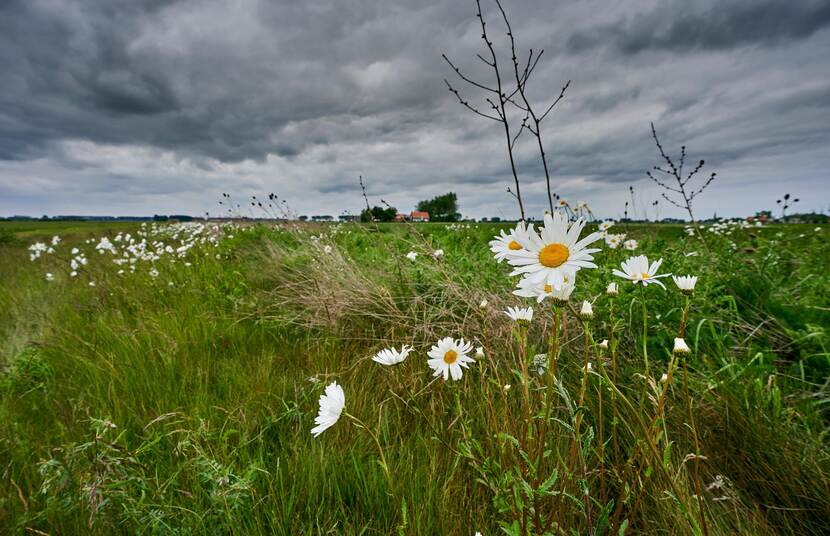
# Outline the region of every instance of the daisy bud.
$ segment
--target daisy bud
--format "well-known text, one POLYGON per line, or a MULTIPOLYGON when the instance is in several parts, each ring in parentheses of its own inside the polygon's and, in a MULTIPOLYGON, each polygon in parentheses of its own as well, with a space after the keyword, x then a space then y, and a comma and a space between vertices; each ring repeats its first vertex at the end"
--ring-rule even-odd
POLYGON ((668 376, 667 373, 663 373, 660 379, 661 384, 662 383, 664 383, 668 380, 668 376))
POLYGON ((505 392, 506 391, 509 391, 511 389, 511 385, 509 384, 505 384, 503 388, 505 392))
POLYGON ((580 316, 585 320, 593 318, 593 311, 591 303, 587 301, 583 301, 580 313, 580 316))
POLYGON ((617 296, 618 294, 618 287, 617 283, 613 282, 612 282, 608 284, 607 289, 606 291, 609 296, 617 296))
POLYGON ((686 276, 672 276, 675 283, 679 289, 683 294, 690 295, 693 293, 698 278, 695 276, 688 275, 686 276))
POLYGON ((485 299, 483 299, 480 303, 479 305, 480 309, 483 309, 487 308, 488 304, 488 301, 485 299))
POLYGON ((674 346, 674 350, 673 350, 675 354, 687 354, 691 352, 690 348, 688 346, 683 338, 675 338, 674 346))
POLYGON ((599 344, 599 347, 602 349, 607 349, 608 347, 608 341, 607 339, 603 339, 599 344))
POLYGON ((484 348, 480 346, 476 349, 475 357, 478 359, 482 359, 485 357, 484 348))
POLYGON ((514 307, 509 307, 505 312, 506 315, 512 319, 517 322, 525 322, 529 323, 532 319, 533 315, 533 308, 531 307, 526 308, 514 307))

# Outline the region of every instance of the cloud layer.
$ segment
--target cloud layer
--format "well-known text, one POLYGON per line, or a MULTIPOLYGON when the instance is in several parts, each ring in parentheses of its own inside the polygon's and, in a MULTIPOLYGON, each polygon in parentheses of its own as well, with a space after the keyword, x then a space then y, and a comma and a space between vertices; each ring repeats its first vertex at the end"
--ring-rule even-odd
MULTIPOLYGON (((513 217, 518 212, 505 188, 512 182, 500 127, 463 109, 445 89, 446 76, 474 103, 484 96, 460 83, 440 57, 443 51, 473 77, 487 79, 487 68, 475 55, 483 50, 473 2, 215 0, 12 0, 0 3, 0 183, 0 214, 87 214, 218 213, 223 190, 240 199, 275 191, 299 212, 339 214, 362 206, 357 177, 363 174, 371 195, 408 210, 418 199, 456 190, 465 215, 513 217)), ((655 121, 667 147, 676 152, 685 143, 693 160, 704 158, 720 178, 698 202, 702 214, 738 215, 774 206, 774 200, 788 190, 802 197, 803 209, 827 210, 830 192, 830 5, 824 0, 781 2, 770 0, 671 2, 648 0, 614 3, 597 0, 554 4, 537 0, 505 3, 521 48, 545 49, 529 92, 539 106, 555 97, 566 80, 573 80, 567 96, 547 122, 544 133, 557 192, 569 199, 587 199, 603 216, 618 217, 633 183, 641 213, 658 194, 643 172, 660 161, 649 136, 649 121, 655 121)), ((546 203, 539 157, 529 136, 518 143, 518 163, 529 211, 540 213, 546 203)), ((496 46, 504 50, 504 33, 490 1, 482 1, 496 46)), ((680 214, 663 205, 660 216, 680 214)))

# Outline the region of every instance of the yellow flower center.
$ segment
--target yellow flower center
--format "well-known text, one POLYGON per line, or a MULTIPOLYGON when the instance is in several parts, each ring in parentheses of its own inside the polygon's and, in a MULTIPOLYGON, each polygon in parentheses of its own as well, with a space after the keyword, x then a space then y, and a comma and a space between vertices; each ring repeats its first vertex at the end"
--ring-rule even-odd
POLYGON ((522 247, 517 241, 513 240, 510 240, 512 241, 508 244, 508 248, 511 250, 518 250, 522 249, 522 247))
POLYGON ((546 267, 553 268, 560 266, 568 260, 569 256, 569 250, 565 245, 558 243, 553 243, 545 246, 539 253, 539 262, 546 267))
POLYGON ((450 365, 456 362, 458 356, 457 352, 453 350, 450 350, 445 353, 443 360, 446 364, 450 365))
POLYGON ((546 284, 544 286, 544 292, 549 293, 550 293, 553 291, 553 287, 551 286, 552 285, 546 284))
POLYGON ((648 273, 644 272, 643 271, 640 275, 640 278, 643 279, 648 279, 651 277, 648 273))

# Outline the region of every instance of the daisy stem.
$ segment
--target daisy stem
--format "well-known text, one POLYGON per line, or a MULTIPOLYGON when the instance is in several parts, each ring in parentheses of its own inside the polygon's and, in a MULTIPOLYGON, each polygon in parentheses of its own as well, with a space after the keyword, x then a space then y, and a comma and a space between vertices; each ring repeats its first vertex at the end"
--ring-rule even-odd
POLYGON ((683 312, 679 329, 678 337, 683 338, 685 337, 686 325, 687 325, 689 308, 690 308, 690 297, 688 294, 684 294, 685 298, 685 302, 683 312))
POLYGON ((537 461, 537 467, 540 466, 544 455, 547 432, 552 411, 553 401, 554 386, 559 348, 559 335, 563 312, 563 308, 558 306, 554 305, 554 317, 552 330, 550 336, 548 351, 548 361, 546 379, 545 416, 542 426, 540 442, 538 446, 537 461))
POLYGON ((373 440, 377 447, 379 452, 381 465, 384 471, 389 487, 389 492, 393 494, 393 485, 390 470, 382 447, 379 441, 377 434, 372 431, 363 421, 347 412, 343 412, 345 416, 355 422, 355 425, 365 430, 373 440))
MULTIPOLYGON (((689 390, 688 371, 689 353, 684 355, 683 364, 683 371, 684 389, 687 400, 690 427, 692 432, 695 449, 695 454, 694 463, 692 467, 691 475, 698 501, 700 520, 704 536, 708 536, 708 530, 704 508, 704 504, 699 477, 698 464, 701 458, 699 438, 696 426, 696 421, 694 417, 693 401, 689 390)), ((688 309, 689 296, 686 300, 688 309)))
MULTIPOLYGON (((578 454, 582 470, 582 479, 587 482, 587 464, 581 442, 581 424, 583 415, 585 411, 585 398, 590 376, 588 366, 590 362, 590 348, 592 343, 592 339, 588 321, 583 319, 584 351, 583 374, 580 388, 579 401, 577 407, 574 428, 574 441, 572 455, 578 454)), ((591 518, 591 498, 585 495, 585 509, 589 527, 592 523, 591 518)))
POLYGON ((527 353, 528 327, 525 321, 520 321, 518 324, 519 357, 521 366, 524 401, 523 406, 524 411, 523 434, 523 448, 527 447, 530 423, 530 406, 529 383, 529 375, 527 359, 527 353))
MULTIPOLYGON (((611 296, 609 310, 609 345, 611 357, 612 377, 612 381, 616 386, 617 378, 616 343, 614 325, 615 320, 614 311, 615 300, 611 296)), ((615 461, 615 465, 619 455, 619 448, 617 430, 618 417, 617 416, 617 404, 615 391, 611 390, 612 416, 612 433, 615 461)))
POLYGON ((649 366, 648 351, 648 326, 647 321, 648 315, 648 311, 645 298, 645 283, 640 288, 642 308, 642 320, 643 326, 642 345, 645 368, 645 375, 648 376, 650 368, 649 366))

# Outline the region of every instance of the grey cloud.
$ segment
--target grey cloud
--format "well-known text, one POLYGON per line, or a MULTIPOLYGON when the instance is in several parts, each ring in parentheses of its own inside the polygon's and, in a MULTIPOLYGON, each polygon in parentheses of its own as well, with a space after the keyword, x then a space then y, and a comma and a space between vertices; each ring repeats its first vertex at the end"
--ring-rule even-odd
POLYGON ((635 9, 620 20, 574 33, 567 41, 568 49, 577 53, 599 47, 612 47, 624 54, 636 54, 646 51, 687 51, 699 49, 728 49, 745 45, 773 46, 784 41, 807 38, 830 24, 830 4, 822 0, 811 0, 795 2, 781 2, 777 0, 761 0, 750 2, 717 2, 711 3, 674 1, 660 4, 653 9, 642 13, 635 9))
MULTIPOLYGON (((203 212, 223 190, 248 195, 270 191, 295 199, 298 210, 336 213, 362 205, 355 178, 363 173, 373 194, 403 207, 448 188, 458 190, 466 214, 515 213, 505 188, 513 183, 500 129, 459 107, 442 83, 453 75, 439 56, 444 51, 473 76, 487 76, 487 69, 474 55, 482 50, 472 1, 250 0, 229 3, 218 0, 12 0, 0 5, 0 213, 68 207, 72 196, 102 207, 144 213, 162 210, 203 212)), ((630 183, 644 190, 644 171, 659 162, 647 128, 653 119, 673 152, 684 143, 723 177, 723 191, 738 191, 752 181, 770 185, 772 177, 786 173, 812 189, 823 178, 830 128, 830 77, 826 58, 830 50, 830 4, 814 0, 782 2, 745 0, 656 3, 646 0, 618 3, 596 0, 564 3, 532 0, 506 3, 522 50, 545 48, 531 93, 536 101, 549 101, 568 78, 573 80, 570 92, 544 128, 557 193, 585 197, 612 211, 630 183)), ((544 207, 544 184, 536 148, 527 136, 515 154, 528 204, 536 212, 544 207)), ((501 46, 505 36, 490 2, 483 0, 495 41, 501 46)), ((459 85, 471 101, 481 102, 482 94, 459 85)))

